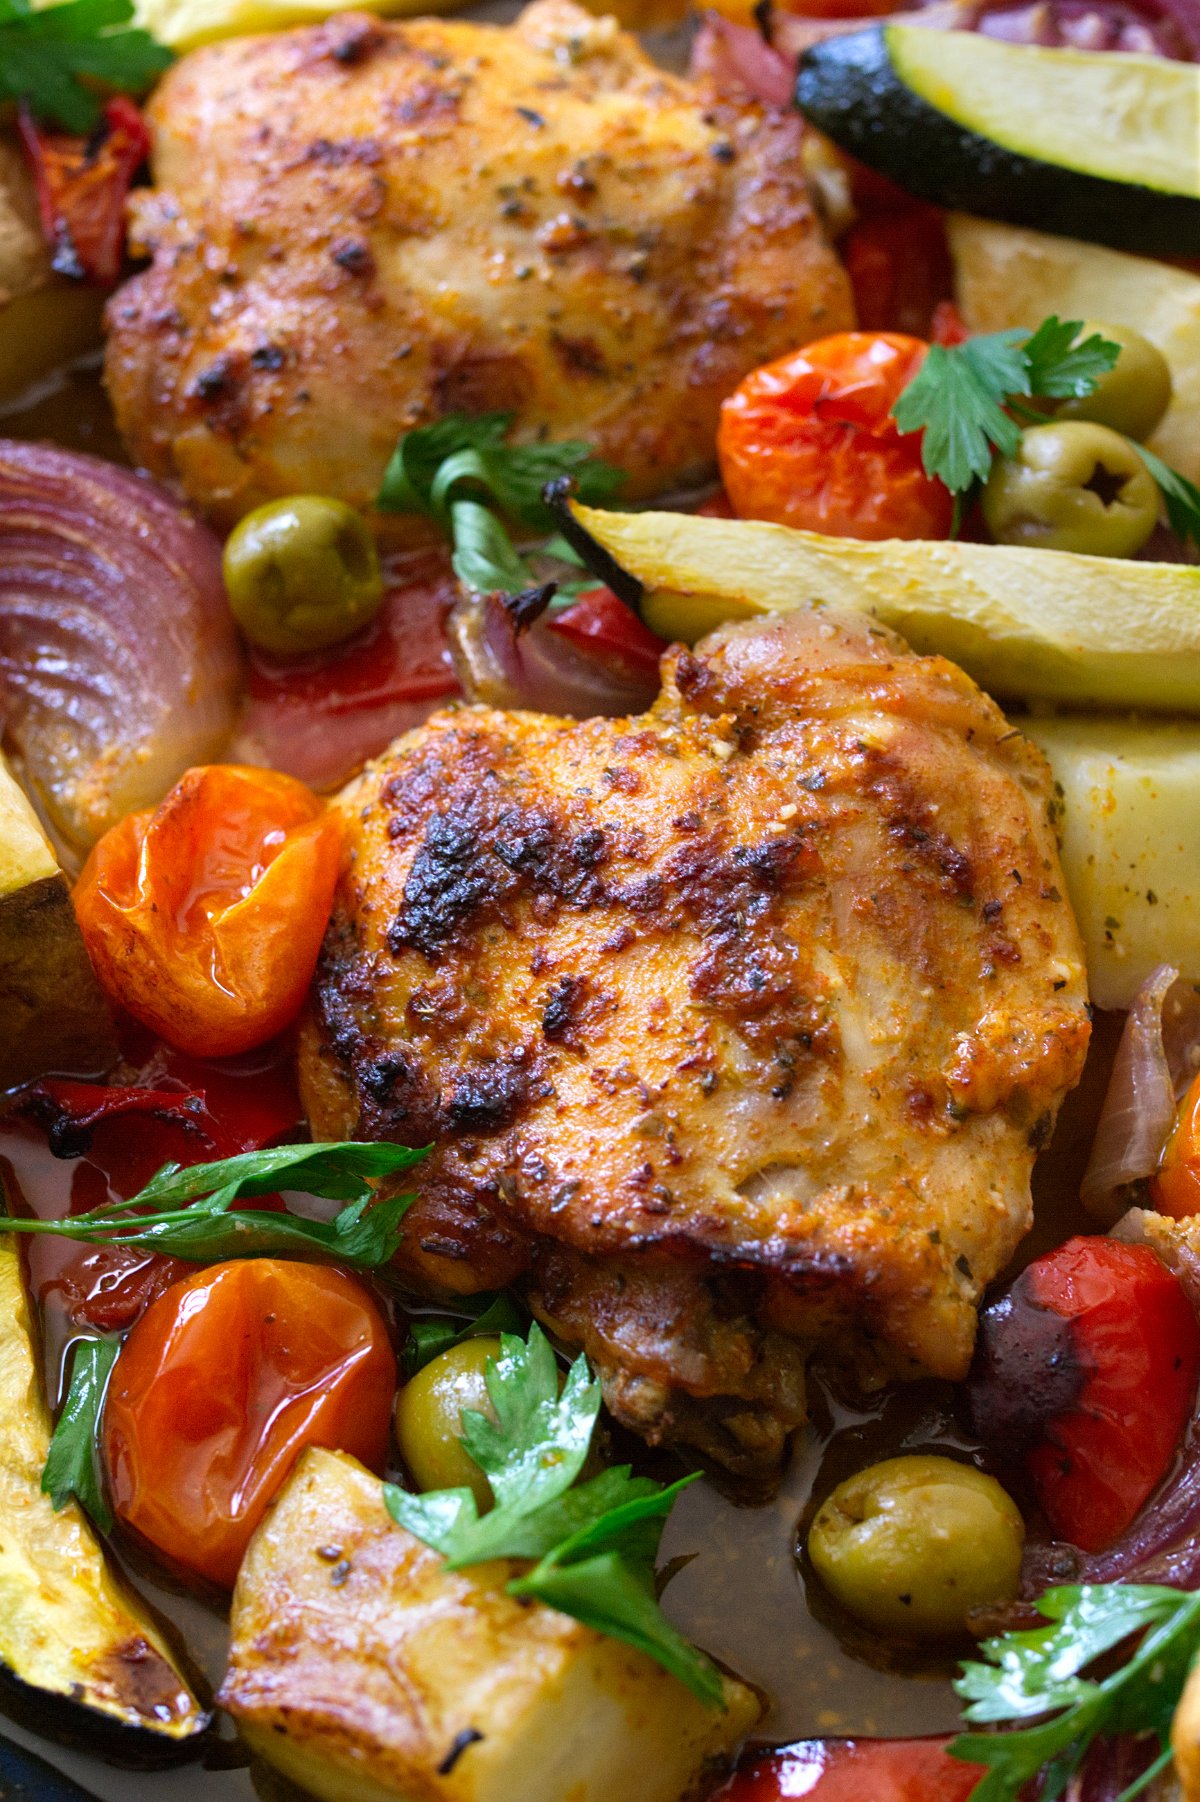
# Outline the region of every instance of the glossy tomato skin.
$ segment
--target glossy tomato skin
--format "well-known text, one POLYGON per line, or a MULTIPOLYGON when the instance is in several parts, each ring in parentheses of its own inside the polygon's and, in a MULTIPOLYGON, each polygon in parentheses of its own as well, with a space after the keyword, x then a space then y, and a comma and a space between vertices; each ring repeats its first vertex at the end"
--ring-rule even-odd
POLYGON ((943 213, 933 207, 909 205, 868 214, 853 225, 838 247, 854 290, 856 315, 861 329, 902 332, 930 337, 936 309, 953 292, 953 271, 946 238, 943 213))
POLYGON ((310 1445, 349 1452, 378 1472, 385 1463, 397 1373, 387 1323, 364 1285, 335 1269, 276 1259, 249 1259, 205 1268, 161 1295, 133 1327, 115 1363, 104 1411, 102 1445, 110 1496, 117 1518, 168 1563, 226 1589, 232 1587, 249 1538, 303 1448, 310 1445))
POLYGON ((901 1740, 818 1740, 802 1742, 749 1760, 716 1796, 713 1802, 784 1802, 785 1798, 805 1797, 807 1802, 966 1802, 984 1773, 983 1767, 951 1758, 945 1749, 949 1741, 934 1739, 901 1740))
POLYGON ((550 628, 581 650, 608 662, 623 676, 644 676, 657 681, 661 656, 667 644, 649 630, 636 615, 608 587, 600 586, 581 594, 575 602, 548 622, 550 628))
POLYGON ((929 347, 924 341, 896 332, 848 332, 828 337, 752 372, 723 404, 718 436, 718 454, 724 486, 737 514, 836 536, 864 539, 943 539, 950 531, 954 504, 947 488, 922 470, 920 434, 902 434, 890 416, 895 400, 918 372, 929 347))
POLYGON ((199 1057, 233 1056, 262 1044, 291 1024, 307 992, 332 904, 341 848, 340 822, 302 783, 273 771, 233 765, 214 765, 187 771, 156 809, 130 814, 96 844, 73 891, 76 915, 98 976, 112 998, 170 1045, 199 1057))
POLYGON ((971 1386, 972 1409, 978 1430, 998 1450, 1021 1456, 1054 1535, 1094 1554, 1109 1547, 1129 1525, 1168 1470, 1193 1407, 1200 1368, 1200 1327, 1183 1287, 1148 1248, 1099 1237, 1078 1237, 1028 1266, 1003 1299, 984 1312, 971 1386))

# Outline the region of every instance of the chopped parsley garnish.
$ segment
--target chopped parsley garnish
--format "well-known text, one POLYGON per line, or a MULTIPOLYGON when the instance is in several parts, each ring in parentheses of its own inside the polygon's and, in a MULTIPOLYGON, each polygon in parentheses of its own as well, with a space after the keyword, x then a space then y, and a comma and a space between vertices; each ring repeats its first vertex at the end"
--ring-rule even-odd
POLYGON ((99 1419, 110 1372, 120 1347, 120 1340, 91 1338, 75 1343, 71 1379, 60 1417, 51 1439, 41 1481, 41 1490, 49 1496, 57 1512, 75 1497, 103 1534, 112 1531, 113 1519, 99 1474, 97 1452, 99 1419))
POLYGON ((966 1662, 955 1687, 968 1704, 963 1717, 973 1725, 1023 1721, 1032 1723, 1009 1731, 963 1734, 948 1748, 954 1756, 988 1767, 972 1794, 971 1802, 1018 1802, 1028 1781, 1040 1776, 1039 1802, 1061 1798, 1096 1738, 1120 1735, 1152 1736, 1161 1751, 1147 1770, 1117 1801, 1131 1802, 1170 1761, 1170 1723, 1200 1644, 1200 1594, 1165 1587, 1115 1584, 1055 1587, 1036 1604, 1047 1624, 986 1640, 980 1648, 984 1662, 966 1662), (1124 1661, 1099 1679, 1084 1676, 1085 1667, 1140 1634, 1124 1661))
MULTIPOLYGON (((970 337, 957 346, 932 345, 918 373, 898 397, 891 414, 903 433, 922 432, 922 463, 927 474, 940 479, 959 501, 988 478, 995 456, 1016 456, 1023 426, 1051 424, 1054 415, 1027 403, 1081 398, 1091 393, 1120 355, 1120 346, 1096 332, 1082 339, 1083 323, 1050 316, 1031 334, 1015 329, 970 337)), ((1160 487, 1171 527, 1180 538, 1200 546, 1200 490, 1141 444, 1128 439, 1160 487)))
POLYGON ((46 1221, 8 1215, 0 1223, 4 1231, 57 1236, 85 1242, 145 1249, 199 1263, 258 1256, 318 1256, 356 1268, 373 1270, 389 1263, 399 1246, 402 1220, 414 1197, 399 1195, 375 1201, 372 1182, 411 1167, 425 1152, 386 1144, 342 1142, 280 1146, 190 1167, 167 1164, 133 1198, 60 1219, 46 1221), (289 1213, 233 1209, 236 1200, 274 1193, 280 1186, 348 1204, 329 1222, 289 1213))
POLYGON ((499 1358, 488 1363, 487 1388, 495 1418, 464 1409, 462 1444, 488 1480, 495 1506, 482 1516, 469 1487, 415 1495, 388 1484, 384 1495, 391 1515, 415 1536, 444 1555, 451 1570, 503 1557, 532 1561, 532 1568, 508 1582, 508 1593, 539 1600, 647 1653, 709 1705, 720 1706, 723 1684, 714 1666, 670 1625, 660 1610, 655 1587, 655 1562, 663 1525, 678 1493, 696 1478, 692 1475, 666 1487, 621 1465, 580 1483, 600 1407, 600 1389, 582 1355, 571 1365, 560 1392, 556 1357, 547 1339, 535 1323, 526 1341, 504 1333, 499 1358))
MULTIPOLYGON (((591 454, 590 446, 580 441, 530 445, 507 444, 512 415, 490 412, 479 416, 454 415, 402 435, 388 466, 377 502, 382 511, 423 514, 436 520, 452 539, 454 572, 464 587, 475 593, 520 592, 537 584, 531 565, 517 551, 504 521, 546 534, 555 522, 542 497, 544 488, 557 477, 572 476, 580 499, 597 506, 611 500, 624 480, 622 472, 591 454)), ((579 561, 560 540, 551 553, 563 561, 579 561)), ((560 596, 570 587, 595 587, 594 579, 575 585, 559 585, 560 596)))
POLYGON ((99 120, 101 93, 141 94, 173 60, 171 52, 156 42, 147 31, 129 25, 134 16, 133 0, 70 0, 35 11, 30 0, 0 0, 0 99, 24 103, 36 117, 76 133, 89 132, 99 120))
POLYGON ((893 417, 903 433, 922 431, 922 461, 927 474, 940 478, 953 493, 964 493, 988 476, 995 454, 1014 456, 1020 444, 1021 423, 1047 423, 1047 416, 1020 405, 1021 399, 1081 397, 1093 391, 1100 377, 1115 364, 1121 347, 1095 333, 1076 345, 1082 322, 1062 322, 1052 315, 1031 335, 1016 329, 975 336, 956 346, 932 345, 920 369, 895 402, 893 417))

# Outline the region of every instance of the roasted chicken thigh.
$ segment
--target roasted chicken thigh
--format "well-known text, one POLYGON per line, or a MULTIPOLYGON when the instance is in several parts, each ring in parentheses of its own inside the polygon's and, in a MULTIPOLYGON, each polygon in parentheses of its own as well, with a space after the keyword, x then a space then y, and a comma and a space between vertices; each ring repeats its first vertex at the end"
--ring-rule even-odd
POLYGON ((847 279, 812 213, 801 166, 799 118, 709 102, 698 86, 655 68, 630 35, 563 0, 538 0, 510 28, 430 18, 394 23, 349 13, 314 28, 217 44, 186 56, 160 84, 149 107, 155 187, 134 194, 131 243, 154 259, 110 303, 107 378, 120 426, 138 460, 226 524, 273 495, 317 491, 370 506, 399 432, 453 412, 509 411, 517 437, 585 438, 627 474, 631 499, 702 477, 711 468, 719 403, 755 364, 853 321, 847 279))
POLYGON ((596 1361, 613 1414, 652 1440, 683 1439, 748 1475, 769 1472, 804 1410, 803 1364, 817 1345, 870 1369, 961 1377, 971 1354, 977 1300, 1029 1226, 1031 1163, 1084 1059, 1089 1029, 1081 945, 1061 881, 1043 759, 955 665, 916 654, 868 619, 818 609, 720 631, 694 651, 670 652, 661 697, 642 718, 580 721, 475 708, 444 712, 397 744, 340 797, 349 846, 301 1054, 306 1098, 318 1137, 375 1136, 431 1146, 401 1257, 409 1276, 435 1293, 521 1284, 537 1314, 596 1361))

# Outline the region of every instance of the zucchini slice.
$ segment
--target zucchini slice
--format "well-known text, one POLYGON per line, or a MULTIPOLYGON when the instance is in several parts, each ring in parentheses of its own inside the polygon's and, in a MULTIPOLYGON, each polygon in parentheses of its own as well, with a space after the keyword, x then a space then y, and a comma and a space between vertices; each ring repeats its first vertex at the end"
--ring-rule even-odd
POLYGON ((953 659, 989 691, 1006 698, 1200 715, 1200 567, 1148 563, 962 542, 866 541, 833 538, 766 523, 660 512, 614 513, 573 505, 572 512, 583 529, 644 585, 643 618, 660 636, 692 643, 723 621, 822 603, 867 612, 905 637, 915 650, 953 659))
POLYGON ((0 1236, 0 1679, 19 1717, 57 1737, 91 1745, 130 1764, 161 1764, 198 1751, 208 1716, 175 1665, 168 1648, 147 1614, 118 1586, 87 1520, 73 1502, 57 1513, 39 1487, 50 1437, 50 1422, 39 1387, 29 1309, 12 1234, 0 1236))
POLYGON ((1200 65, 1152 57, 1013 45, 972 32, 890 24, 827 39, 804 53, 797 78, 796 101, 802 113, 844 149, 886 174, 914 195, 945 206, 1151 255, 1185 255, 1200 252, 1200 65))

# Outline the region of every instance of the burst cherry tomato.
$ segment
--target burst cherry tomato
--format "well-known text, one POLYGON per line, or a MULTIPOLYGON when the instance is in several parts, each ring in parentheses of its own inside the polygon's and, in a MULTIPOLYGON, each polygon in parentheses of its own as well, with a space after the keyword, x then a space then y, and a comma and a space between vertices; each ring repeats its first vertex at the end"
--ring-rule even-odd
POLYGON ((983 1767, 951 1758, 945 1750, 946 1741, 933 1739, 902 1740, 817 1740, 796 1744, 757 1758, 744 1766, 715 1797, 713 1802, 783 1802, 783 1798, 804 1797, 807 1802, 966 1802, 984 1774, 983 1767))
POLYGON ((1200 1077, 1196 1077, 1180 1105, 1175 1128, 1164 1150, 1159 1168, 1151 1182, 1152 1195, 1156 1209, 1177 1219, 1182 1219, 1200 1213, 1200 1077))
POLYGON ((1022 1457, 1054 1535, 1093 1553, 1107 1548, 1128 1526, 1167 1471, 1193 1407, 1200 1368, 1200 1327, 1182 1286, 1147 1247, 1098 1238, 1075 1238, 1030 1265, 981 1319, 979 1349, 971 1383, 972 1408, 979 1433, 998 1450, 1022 1457))
POLYGON ((397 1369, 385 1321, 365 1287, 340 1271, 283 1260, 253 1259, 208 1267, 162 1294, 131 1330, 114 1367, 103 1417, 103 1452, 113 1507, 118 1518, 170 1562, 226 1588, 232 1587, 245 1548, 260 1518, 305 1446, 347 1451, 378 1472, 386 1459, 397 1369))
POLYGON ((954 509, 949 491, 922 469, 920 434, 901 434, 890 415, 894 402, 918 371, 929 347, 922 340, 891 332, 848 332, 828 337, 752 372, 723 404, 718 436, 718 454, 726 492, 738 514, 832 535, 865 539, 947 537, 954 509))
POLYGON ((291 1023, 307 991, 330 911, 340 852, 340 823, 301 783, 272 771, 219 765, 188 771, 157 809, 132 814, 103 836, 90 855, 75 891, 76 913, 97 973, 112 997, 170 1044, 198 1056, 231 1055, 261 1044, 291 1023))

